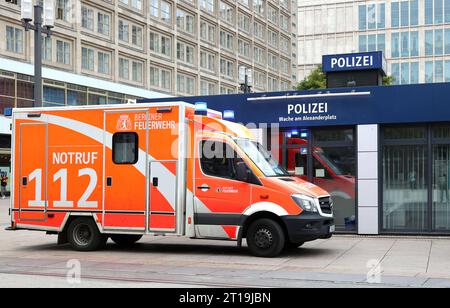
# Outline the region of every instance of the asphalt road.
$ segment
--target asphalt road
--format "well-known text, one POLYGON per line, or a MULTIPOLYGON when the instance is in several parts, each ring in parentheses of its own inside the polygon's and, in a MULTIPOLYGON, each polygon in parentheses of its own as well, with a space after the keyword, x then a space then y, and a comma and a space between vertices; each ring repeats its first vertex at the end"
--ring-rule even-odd
POLYGON ((111 242, 101 251, 84 253, 72 251, 68 245, 56 246, 56 237, 33 231, 4 231, 5 227, 9 225, 8 200, 0 200, 0 287, 192 287, 196 288, 217 287, 402 287, 450 287, 450 238, 335 236, 331 239, 311 242, 298 249, 284 253, 278 258, 257 258, 250 256, 245 246, 239 249, 234 242, 186 239, 174 237, 145 237, 132 249, 120 249, 111 242))

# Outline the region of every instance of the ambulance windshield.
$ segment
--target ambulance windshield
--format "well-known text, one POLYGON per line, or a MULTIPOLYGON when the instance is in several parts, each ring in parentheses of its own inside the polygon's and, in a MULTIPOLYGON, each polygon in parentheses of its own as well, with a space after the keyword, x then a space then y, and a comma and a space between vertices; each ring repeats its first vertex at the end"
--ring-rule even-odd
POLYGON ((235 139, 237 144, 264 174, 264 175, 268 177, 289 176, 289 173, 274 160, 269 152, 264 149, 263 146, 256 142, 246 139, 235 139))

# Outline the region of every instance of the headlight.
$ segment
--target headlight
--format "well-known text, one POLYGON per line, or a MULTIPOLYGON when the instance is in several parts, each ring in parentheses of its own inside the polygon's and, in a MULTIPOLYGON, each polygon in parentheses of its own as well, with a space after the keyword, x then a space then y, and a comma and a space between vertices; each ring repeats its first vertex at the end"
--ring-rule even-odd
POLYGON ((293 195, 292 198, 296 203, 298 205, 305 211, 312 212, 318 212, 318 211, 314 198, 309 197, 304 195, 293 195))

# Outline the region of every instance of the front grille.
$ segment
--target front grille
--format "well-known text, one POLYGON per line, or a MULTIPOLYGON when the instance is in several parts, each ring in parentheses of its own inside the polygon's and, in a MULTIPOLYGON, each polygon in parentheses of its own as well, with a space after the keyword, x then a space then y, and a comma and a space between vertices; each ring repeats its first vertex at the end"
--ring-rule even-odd
POLYGON ((322 197, 324 198, 319 198, 319 202, 321 209, 322 213, 327 214, 332 214, 333 210, 333 205, 332 201, 330 197, 322 197))

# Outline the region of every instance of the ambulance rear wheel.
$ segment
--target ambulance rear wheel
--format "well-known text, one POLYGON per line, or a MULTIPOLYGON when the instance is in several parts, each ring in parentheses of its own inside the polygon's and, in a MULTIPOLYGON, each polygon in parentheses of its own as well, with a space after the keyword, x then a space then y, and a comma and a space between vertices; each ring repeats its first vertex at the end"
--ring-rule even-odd
POLYGON ((98 249, 102 247, 106 244, 107 237, 100 233, 97 226, 92 219, 86 218, 77 218, 69 225, 67 236, 68 236, 68 240, 74 250, 81 251, 93 251, 98 249))
POLYGON ((112 241, 121 247, 130 247, 132 246, 142 238, 142 235, 111 235, 110 237, 112 241))
POLYGON ((250 225, 247 234, 247 244, 251 253, 255 256, 260 257, 274 257, 280 254, 284 248, 285 242, 285 235, 283 230, 281 226, 276 222, 270 219, 263 218, 255 221, 250 225))

